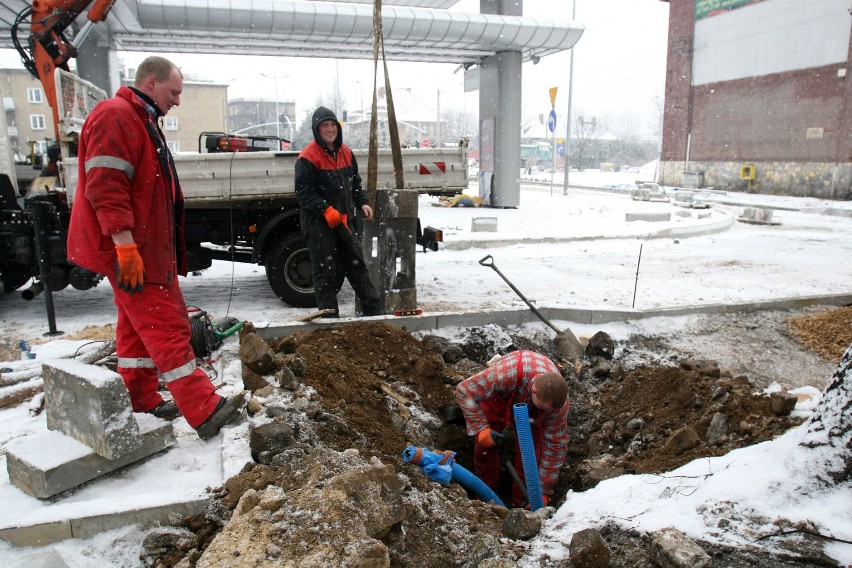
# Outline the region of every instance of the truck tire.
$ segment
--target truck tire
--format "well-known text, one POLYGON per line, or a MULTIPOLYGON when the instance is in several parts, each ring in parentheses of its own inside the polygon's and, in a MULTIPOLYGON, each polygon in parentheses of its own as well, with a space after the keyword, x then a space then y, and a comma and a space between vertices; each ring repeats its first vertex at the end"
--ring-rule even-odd
POLYGON ((24 285, 30 280, 30 276, 23 272, 11 271, 7 270, 0 273, 0 293, 10 293, 24 285))
MULTIPOLYGON (((307 246, 304 239, 300 234, 286 236, 283 240, 272 245, 266 255, 264 263, 268 280, 273 291, 280 299, 292 307, 299 308, 313 308, 317 305, 313 287, 311 263, 307 246)), ((339 273, 336 285, 337 292, 342 287, 344 275, 339 273)))

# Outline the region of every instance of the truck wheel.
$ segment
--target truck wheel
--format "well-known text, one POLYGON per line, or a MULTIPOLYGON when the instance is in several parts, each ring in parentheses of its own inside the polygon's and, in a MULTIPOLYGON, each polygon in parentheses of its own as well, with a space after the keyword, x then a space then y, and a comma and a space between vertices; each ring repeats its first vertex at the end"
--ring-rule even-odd
MULTIPOLYGON (((301 235, 291 235, 280 242, 273 244, 267 253, 265 261, 267 277, 273 292, 286 303, 292 307, 299 308, 311 308, 317 306, 313 287, 311 262, 306 243, 301 235)), ((335 284, 335 288, 338 293, 343 284, 345 276, 341 271, 335 284)))
POLYGON ((265 260, 266 274, 272 290, 279 298, 292 307, 301 308, 316 307, 316 301, 313 288, 311 262, 306 244, 301 235, 292 235, 279 242, 273 244, 267 253, 265 260))
POLYGON ((24 285, 30 280, 30 276, 22 272, 10 271, 0 272, 0 292, 10 293, 24 285))

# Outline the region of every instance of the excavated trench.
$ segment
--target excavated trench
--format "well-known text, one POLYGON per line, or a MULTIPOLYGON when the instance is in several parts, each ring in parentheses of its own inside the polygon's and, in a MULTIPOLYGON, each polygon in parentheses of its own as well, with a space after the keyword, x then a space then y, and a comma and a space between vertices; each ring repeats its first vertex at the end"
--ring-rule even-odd
MULTIPOLYGON (((148 543, 144 559, 151 566, 213 566, 229 553, 255 565, 340 565, 357 550, 369 557, 374 546, 385 550, 392 566, 477 566, 486 558, 501 558, 510 564, 525 553, 525 542, 502 538, 506 510, 474 500, 458 485, 441 486, 429 480, 416 466, 403 462, 402 451, 409 445, 456 451, 458 463, 473 471, 471 440, 452 396, 456 383, 484 368, 491 357, 517 349, 531 349, 548 355, 560 368, 570 387, 569 452, 555 497, 557 506, 568 490, 582 491, 606 478, 626 473, 663 473, 702 456, 713 456, 775 437, 801 422, 789 415, 790 396, 785 401, 763 395, 747 375, 730 373, 706 353, 688 353, 670 346, 673 338, 636 336, 611 346, 610 356, 588 356, 577 362, 562 360, 544 333, 521 335, 496 326, 473 327, 451 341, 435 335, 418 336, 384 323, 361 322, 294 334, 266 342, 275 354, 272 371, 261 375, 243 365, 244 383, 254 394, 251 410, 253 463, 215 492, 216 501, 206 514, 177 523, 186 536, 182 545, 148 543), (399 483, 404 512, 392 526, 367 540, 329 510, 318 491, 349 470, 390 465, 399 483), (263 513, 242 514, 237 522, 228 522, 250 494, 259 503, 269 501, 271 487, 281 496, 263 513), (716 415, 726 416, 726 429, 713 424, 716 415), (239 531, 253 535, 251 547, 239 531)), ((777 314, 777 329, 790 348, 810 353, 833 349, 837 329, 848 329, 852 319, 852 307, 777 314)), ((646 535, 606 526, 600 531, 614 555, 610 566, 643 566, 648 544, 646 535)), ((725 558, 726 566, 801 566, 796 561, 715 547, 714 555, 725 558)), ((510 478, 497 494, 510 503, 510 478)), ((249 324, 241 332, 243 343, 253 331, 249 324)), ((825 558, 817 551, 807 550, 808 557, 825 558)), ((717 336, 715 344, 722 350, 725 341, 717 336)), ((736 341, 747 340, 737 332, 736 341)))

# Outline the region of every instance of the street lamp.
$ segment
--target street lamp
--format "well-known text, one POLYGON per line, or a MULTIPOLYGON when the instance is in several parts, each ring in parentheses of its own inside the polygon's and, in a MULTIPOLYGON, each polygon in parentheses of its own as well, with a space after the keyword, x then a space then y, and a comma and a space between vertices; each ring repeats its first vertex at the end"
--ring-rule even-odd
MULTIPOLYGON (((563 195, 568 195, 570 166, 570 144, 572 121, 573 78, 574 58, 574 48, 572 45, 570 56, 570 66, 569 85, 568 104, 567 128, 564 149, 564 178, 563 195)), ((576 18, 576 0, 572 1, 572 23, 576 18)))
POLYGON ((358 85, 359 89, 360 99, 359 97, 360 107, 360 115, 359 120, 363 121, 363 115, 364 111, 363 102, 363 88, 360 82, 361 81, 356 80, 355 83, 358 85))
MULTIPOLYGON (((266 75, 266 74, 261 72, 260 75, 266 78, 273 80, 275 85, 275 111, 276 133, 276 137, 280 139, 280 119, 279 108, 278 85, 278 81, 279 77, 266 75)), ((279 79, 285 79, 289 77, 289 75, 285 75, 279 79)))

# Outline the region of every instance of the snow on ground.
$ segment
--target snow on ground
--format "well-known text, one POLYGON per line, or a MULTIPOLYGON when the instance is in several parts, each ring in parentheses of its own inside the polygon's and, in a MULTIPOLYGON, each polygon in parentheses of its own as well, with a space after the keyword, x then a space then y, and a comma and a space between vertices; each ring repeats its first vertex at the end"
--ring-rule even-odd
MULTIPOLYGON (((570 183, 611 188, 593 191, 573 189, 563 196, 561 184, 524 185, 517 209, 435 207, 436 198, 421 197, 419 214, 424 225, 443 229, 446 243, 442 251, 417 254, 417 305, 427 313, 528 308, 495 271, 478 263, 490 254, 496 267, 531 300, 544 307, 588 307, 636 310, 714 304, 728 304, 807 296, 852 294, 852 202, 702 192, 702 199, 712 207, 697 211, 670 203, 632 201, 626 188, 642 174, 571 172, 570 183), (736 221, 745 206, 774 208, 774 225, 745 224, 736 221), (627 213, 671 213, 670 222, 625 221, 627 213), (475 217, 496 217, 497 232, 473 232, 475 217)), ((852 491, 810 492, 785 501, 803 481, 805 472, 787 461, 804 432, 802 427, 776 440, 713 459, 696 461, 664 476, 623 476, 580 494, 571 494, 534 543, 534 553, 565 559, 572 532, 612 518, 644 531, 675 525, 694 538, 745 545, 749 536, 738 533, 736 523, 720 529, 721 518, 807 519, 838 538, 852 541, 852 491)), ((184 498, 221 483, 223 463, 219 453, 245 455, 235 436, 202 443, 181 418, 174 422, 179 444, 164 454, 103 481, 97 481, 54 502, 32 499, 10 485, 4 472, 0 478, 0 526, 11 526, 19 519, 32 522, 124 508, 155 493, 157 499, 184 498)), ((56 326, 66 336, 44 337, 49 327, 42 298, 27 302, 18 295, 6 295, 0 302, 0 341, 8 347, 29 339, 37 360, 68 356, 86 342, 66 338, 85 327, 115 323, 111 289, 104 283, 89 292, 67 289, 54 294, 56 326)), ((312 310, 288 308, 270 290, 262 267, 216 261, 211 269, 181 281, 188 304, 207 310, 214 318, 234 316, 260 327, 285 324, 312 310)), ((137 566, 140 533, 121 528, 88 540, 72 540, 41 549, 23 549, 0 543, 0 555, 15 566, 44 565, 49 554, 62 554, 69 566, 137 566)), ((30 417, 27 402, 0 412, 0 445, 45 429, 45 416, 30 417)), ((611 327, 612 336, 639 331, 645 326, 683 325, 683 316, 676 321, 634 320, 611 327)), ((240 380, 238 366, 217 364, 215 383, 235 390, 240 380)), ((833 543, 826 550, 841 564, 852 564, 852 545, 833 543)), ((340 295, 342 315, 353 314, 353 292, 346 284, 340 295)), ((581 322, 569 322, 575 332, 595 331, 581 322)), ((235 339, 230 338, 223 351, 235 351, 235 339)), ((17 368, 24 362, 10 361, 0 367, 17 368)))

